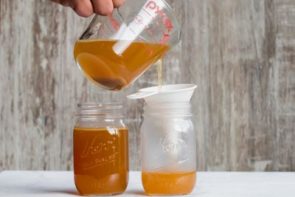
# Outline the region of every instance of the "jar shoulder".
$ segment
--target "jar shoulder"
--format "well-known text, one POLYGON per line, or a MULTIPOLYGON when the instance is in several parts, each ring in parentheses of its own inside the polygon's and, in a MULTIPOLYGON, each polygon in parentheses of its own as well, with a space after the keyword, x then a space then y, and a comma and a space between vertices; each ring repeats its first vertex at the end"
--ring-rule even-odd
POLYGON ((123 119, 77 119, 75 124, 75 128, 104 128, 108 127, 115 128, 127 128, 125 123, 124 123, 123 119))

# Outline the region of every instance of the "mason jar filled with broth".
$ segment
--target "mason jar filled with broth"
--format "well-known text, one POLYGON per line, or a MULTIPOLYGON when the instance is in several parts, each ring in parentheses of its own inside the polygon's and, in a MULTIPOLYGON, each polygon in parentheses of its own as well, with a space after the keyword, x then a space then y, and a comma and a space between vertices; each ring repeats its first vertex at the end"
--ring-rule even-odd
POLYGON ((74 172, 75 184, 77 189, 81 195, 110 195, 122 193, 125 191, 128 183, 128 174, 129 170, 128 161, 128 130, 124 123, 122 113, 122 106, 115 104, 104 104, 86 103, 78 106, 77 114, 77 118, 73 133, 74 172))

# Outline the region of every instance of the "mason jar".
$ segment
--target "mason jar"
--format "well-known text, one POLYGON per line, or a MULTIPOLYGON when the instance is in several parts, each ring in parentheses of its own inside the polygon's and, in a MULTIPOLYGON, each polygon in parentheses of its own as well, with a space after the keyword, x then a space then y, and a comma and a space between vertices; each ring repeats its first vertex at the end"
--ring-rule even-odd
POLYGON ((124 192, 127 186, 128 182, 129 163, 128 158, 128 130, 123 121, 122 106, 115 104, 105 104, 85 103, 78 106, 77 118, 73 133, 73 145, 74 167, 74 172, 75 184, 77 189, 81 195, 109 195, 118 194, 124 192))
POLYGON ((141 128, 142 150, 142 183, 146 194, 151 195, 183 195, 192 192, 196 181, 196 143, 194 127, 191 118, 192 116, 190 102, 158 102, 149 102, 145 104, 144 111, 144 119, 141 128))

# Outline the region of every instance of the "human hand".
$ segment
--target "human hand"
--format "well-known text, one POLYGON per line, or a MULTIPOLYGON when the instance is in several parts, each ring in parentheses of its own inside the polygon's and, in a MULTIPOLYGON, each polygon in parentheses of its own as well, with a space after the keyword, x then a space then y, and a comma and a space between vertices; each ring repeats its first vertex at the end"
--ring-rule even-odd
POLYGON ((78 15, 84 17, 88 17, 94 13, 101 15, 107 15, 112 13, 113 9, 118 7, 122 5, 124 2, 124 0, 50 0, 57 3, 58 3, 62 5, 71 7, 78 15))

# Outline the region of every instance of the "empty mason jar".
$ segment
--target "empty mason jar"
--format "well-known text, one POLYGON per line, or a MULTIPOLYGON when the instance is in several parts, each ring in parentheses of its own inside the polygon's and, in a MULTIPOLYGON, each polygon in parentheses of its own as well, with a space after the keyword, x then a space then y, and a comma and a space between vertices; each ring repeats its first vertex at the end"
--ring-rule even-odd
POLYGON ((74 170, 75 184, 77 189, 81 195, 110 195, 124 192, 128 183, 128 131, 123 121, 122 111, 122 106, 114 104, 103 105, 93 104, 83 104, 78 106, 77 120, 74 129, 73 143, 74 163, 74 170))
POLYGON ((196 180, 196 144, 194 128, 191 118, 191 108, 189 102, 182 102, 178 103, 174 102, 150 102, 145 104, 144 111, 144 118, 141 129, 142 149, 142 181, 145 192, 149 195, 181 195, 190 193, 194 188, 196 180))

